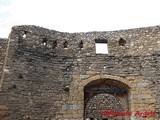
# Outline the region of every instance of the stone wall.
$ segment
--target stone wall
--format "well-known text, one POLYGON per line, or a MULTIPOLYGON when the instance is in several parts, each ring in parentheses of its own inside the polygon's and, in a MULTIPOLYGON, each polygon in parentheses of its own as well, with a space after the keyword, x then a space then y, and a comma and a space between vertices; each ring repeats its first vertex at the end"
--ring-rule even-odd
MULTIPOLYGON (((6 55, 7 47, 7 45, 8 39, 0 39, 0 81, 2 76, 3 70, 3 68, 6 55)), ((0 85, 1 87, 1 82, 0 85)))
MULTIPOLYGON (((34 26, 16 26, 12 28, 9 40, 9 47, 7 54, 6 64, 3 70, 4 74, 0 95, 0 116, 2 120, 63 120, 78 120, 83 119, 84 107, 84 88, 89 82, 102 79, 111 80, 115 80, 124 83, 130 87, 129 96, 129 110, 134 112, 137 111, 146 111, 150 110, 160 112, 160 61, 160 28, 159 26, 144 28, 106 32, 71 33, 64 33, 34 26), (96 54, 95 49, 95 39, 107 41, 109 54, 96 54), (123 40, 123 45, 119 44, 121 39, 123 40)), ((5 54, 2 51, 0 54, 5 54)))

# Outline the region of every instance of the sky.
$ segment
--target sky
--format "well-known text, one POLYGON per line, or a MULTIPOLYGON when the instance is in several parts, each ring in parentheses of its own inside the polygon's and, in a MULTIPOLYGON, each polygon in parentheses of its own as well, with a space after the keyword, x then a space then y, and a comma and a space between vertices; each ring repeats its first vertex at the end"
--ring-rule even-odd
POLYGON ((35 25, 63 32, 77 32, 100 31, 110 31, 115 30, 135 28, 153 26, 160 25, 160 0, 0 0, 0 38, 7 38, 11 30, 12 26, 17 25, 35 25))

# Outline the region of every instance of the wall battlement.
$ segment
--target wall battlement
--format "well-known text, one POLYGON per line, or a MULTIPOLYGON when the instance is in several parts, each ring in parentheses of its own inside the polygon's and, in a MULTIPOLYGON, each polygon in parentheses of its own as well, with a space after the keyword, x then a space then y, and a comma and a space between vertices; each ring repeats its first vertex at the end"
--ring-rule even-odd
MULTIPOLYGON (((115 99, 118 98, 119 102, 123 104, 120 108, 133 112, 140 111, 155 111, 157 116, 160 112, 160 65, 160 26, 114 31, 102 32, 70 33, 60 32, 30 25, 25 25, 21 26, 14 26, 8 39, 0 39, 0 76, 1 80, 0 103, 0 120, 82 120, 88 117, 93 117, 87 113, 87 105, 93 105, 91 101, 97 93, 88 93, 87 91, 95 89, 101 90, 114 89, 125 89, 125 93, 115 93, 112 90, 110 95, 104 95, 105 96, 109 96, 113 95, 115 99), (108 48, 108 52, 101 54, 96 53, 96 43, 105 44, 108 48)), ((103 101, 103 95, 100 96, 103 101)), ((136 120, 139 118, 132 118, 136 120)))
POLYGON ((19 44, 21 44, 28 48, 35 49, 44 49, 44 48, 48 51, 52 52, 56 51, 56 53, 60 55, 59 53, 61 50, 61 54, 66 54, 70 53, 70 55, 76 54, 79 53, 85 55, 85 54, 90 55, 95 55, 95 40, 98 39, 103 39, 107 41, 108 47, 108 55, 113 55, 117 56, 124 55, 122 56, 129 55, 148 55, 152 54, 157 51, 160 51, 159 44, 160 46, 160 38, 159 40, 160 32, 160 26, 141 28, 138 29, 122 30, 110 32, 99 32, 77 33, 65 33, 56 31, 34 26, 17 26, 12 28, 11 37, 9 38, 13 39, 14 43, 18 45, 19 44), (67 43, 67 50, 63 48, 66 41, 67 43), (83 49, 79 48, 81 43, 83 43, 83 49), (24 33, 26 36, 26 38, 23 38, 24 33), (120 43, 121 41, 125 43, 120 43), (125 45, 120 45, 123 44, 125 45))

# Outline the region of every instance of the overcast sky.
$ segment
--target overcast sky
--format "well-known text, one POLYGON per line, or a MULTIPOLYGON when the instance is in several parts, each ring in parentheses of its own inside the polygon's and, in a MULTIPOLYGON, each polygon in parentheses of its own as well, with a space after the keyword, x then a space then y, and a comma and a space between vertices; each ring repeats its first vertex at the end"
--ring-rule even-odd
POLYGON ((0 0, 0 37, 8 37, 10 30, 13 25, 36 25, 55 30, 67 32, 76 32, 99 31, 107 31, 133 28, 160 25, 160 0, 0 0))

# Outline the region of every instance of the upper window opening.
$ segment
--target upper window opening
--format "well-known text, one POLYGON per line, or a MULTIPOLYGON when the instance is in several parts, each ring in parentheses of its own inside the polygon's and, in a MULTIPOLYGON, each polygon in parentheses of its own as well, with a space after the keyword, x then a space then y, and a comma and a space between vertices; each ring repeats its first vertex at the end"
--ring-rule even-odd
POLYGON ((119 46, 124 46, 126 44, 126 40, 125 40, 122 38, 120 38, 118 42, 119 46))
POLYGON ((23 38, 26 38, 27 31, 24 31, 23 38))
POLYGON ((68 42, 66 40, 64 43, 64 48, 67 48, 68 46, 68 42))
POLYGON ((108 47, 107 40, 105 39, 97 39, 95 40, 96 54, 108 54, 108 47))
POLYGON ((57 47, 57 41, 55 41, 57 40, 53 41, 53 48, 57 47))
POLYGON ((83 42, 82 40, 79 44, 79 48, 83 48, 83 42))
POLYGON ((47 43, 47 38, 43 38, 43 45, 46 45, 47 43))

